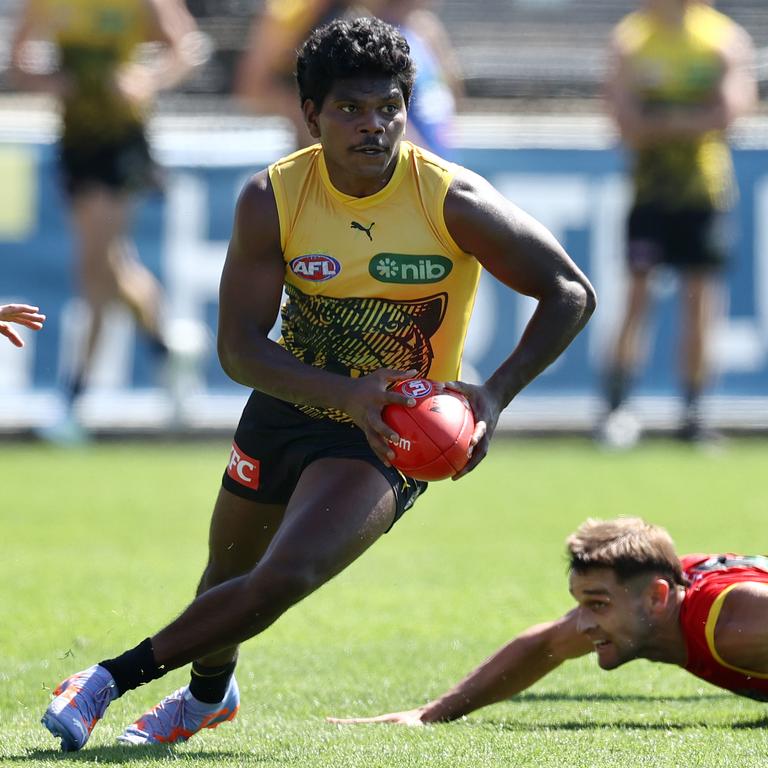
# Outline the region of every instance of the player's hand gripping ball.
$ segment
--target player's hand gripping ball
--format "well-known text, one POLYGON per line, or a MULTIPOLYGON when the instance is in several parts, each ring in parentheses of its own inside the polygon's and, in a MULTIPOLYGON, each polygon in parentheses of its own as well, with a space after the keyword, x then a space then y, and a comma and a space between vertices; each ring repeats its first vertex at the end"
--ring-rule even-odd
POLYGON ((474 416, 467 399, 460 393, 449 390, 437 391, 435 383, 427 379, 410 379, 397 384, 392 388, 416 399, 416 406, 392 405, 385 406, 382 412, 383 419, 400 437, 399 443, 391 445, 396 455, 391 464, 409 477, 427 481, 444 479, 453 476, 465 466, 468 460, 468 449, 475 426, 474 416))

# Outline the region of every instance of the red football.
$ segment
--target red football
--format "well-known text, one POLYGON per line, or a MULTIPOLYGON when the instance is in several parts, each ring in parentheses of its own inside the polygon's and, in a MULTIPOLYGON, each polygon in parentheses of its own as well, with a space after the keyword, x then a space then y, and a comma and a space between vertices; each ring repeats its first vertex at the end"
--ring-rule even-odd
POLYGON ((385 406, 382 413, 383 419, 400 437, 399 443, 391 445, 396 455, 391 464, 408 476, 425 481, 444 479, 453 476, 465 466, 468 460, 467 451, 475 426, 474 416, 467 400, 462 394, 449 390, 438 392, 433 381, 426 379, 410 379, 399 383, 392 388, 416 399, 415 407, 396 405, 385 406))

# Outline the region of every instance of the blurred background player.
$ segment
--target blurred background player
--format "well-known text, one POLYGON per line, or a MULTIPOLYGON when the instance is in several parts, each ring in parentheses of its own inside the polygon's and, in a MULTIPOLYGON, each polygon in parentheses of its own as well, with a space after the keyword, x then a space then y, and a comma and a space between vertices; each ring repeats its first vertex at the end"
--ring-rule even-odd
POLYGON ((17 347, 24 347, 24 341, 10 324, 14 323, 36 331, 42 329, 45 319, 45 315, 41 314, 38 307, 22 304, 0 305, 0 335, 5 336, 17 347))
POLYGON ((240 61, 235 84, 235 95, 251 110, 259 114, 283 116, 291 122, 299 148, 315 143, 307 130, 295 89, 295 51, 311 30, 335 18, 353 18, 372 14, 399 28, 410 45, 410 54, 416 65, 418 76, 409 110, 406 137, 415 143, 452 160, 453 144, 451 133, 457 100, 463 92, 460 69, 447 32, 437 16, 423 0, 268 0, 251 25, 248 45, 240 61))
POLYGON ((606 388, 607 413, 599 428, 599 438, 612 447, 628 447, 638 438, 640 426, 623 407, 641 354, 642 332, 649 301, 649 285, 656 266, 666 265, 679 272, 681 309, 680 365, 685 406, 678 437, 695 442, 713 436, 702 424, 700 397, 711 376, 709 349, 721 307, 720 280, 729 246, 726 216, 738 196, 725 131, 756 101, 756 87, 752 70, 753 46, 745 29, 700 0, 645 0, 641 9, 624 18, 615 29, 611 48, 611 69, 606 91, 608 102, 626 148, 632 153, 634 198, 627 225, 628 294, 618 336, 607 365, 606 388))
POLYGON ((455 144, 452 134, 457 106, 464 93, 460 66, 447 31, 437 15, 430 7, 434 4, 423 0, 368 0, 368 6, 375 15, 399 28, 408 43, 418 74, 408 115, 406 137, 413 142, 434 152, 447 159, 455 159, 455 144))
POLYGON ((182 0, 25 0, 12 44, 11 64, 19 88, 51 93, 61 103, 62 123, 59 157, 62 180, 69 201, 76 242, 79 288, 91 314, 86 343, 66 384, 68 411, 65 420, 43 434, 50 439, 69 442, 84 437, 73 406, 86 385, 108 304, 117 299, 128 307, 160 358, 169 353, 164 339, 161 288, 156 278, 139 260, 129 235, 134 194, 159 185, 158 172, 150 154, 146 133, 147 112, 157 91, 171 88, 186 77, 196 63, 196 25, 182 0), (56 45, 58 64, 54 71, 40 72, 30 65, 29 42, 47 40, 56 45), (149 64, 136 61, 139 45, 146 42, 160 43, 163 49, 149 64))
POLYGON ((300 148, 315 143, 307 129, 296 91, 295 76, 296 52, 311 30, 337 18, 352 18, 367 14, 365 5, 355 0, 267 0, 251 24, 247 45, 239 63, 235 78, 235 95, 253 112, 264 115, 279 115, 290 121, 295 135, 296 146, 300 148))
POLYGON ((609 671, 638 658, 680 666, 699 678, 743 696, 768 702, 768 558, 761 556, 691 554, 678 557, 668 531, 637 518, 620 518, 613 520, 587 520, 567 540, 571 593, 579 605, 561 618, 529 628, 501 648, 453 688, 422 707, 373 717, 328 719, 340 723, 388 723, 415 725, 453 720, 482 707, 499 702, 525 690, 566 661, 595 651, 599 667, 609 671))

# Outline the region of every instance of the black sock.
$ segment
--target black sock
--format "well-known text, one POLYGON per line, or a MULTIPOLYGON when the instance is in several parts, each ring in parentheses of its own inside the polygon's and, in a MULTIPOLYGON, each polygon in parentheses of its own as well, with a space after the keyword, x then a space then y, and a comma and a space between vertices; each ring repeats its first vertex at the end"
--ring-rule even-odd
POLYGON ((149 336, 148 341, 151 352, 156 358, 164 359, 169 356, 169 348, 165 341, 160 336, 149 336))
POLYGON ((83 373, 78 373, 65 382, 64 387, 64 392, 68 405, 71 407, 75 400, 80 396, 84 389, 85 385, 85 378, 83 373))
POLYGON ((203 666, 193 661, 189 688, 190 693, 199 701, 212 704, 222 702, 236 666, 236 660, 221 666, 203 666))
POLYGON ((606 398, 610 412, 617 410, 623 403, 627 396, 630 384, 630 376, 624 369, 617 367, 609 371, 606 378, 605 384, 606 398))
POLYGON ((701 388, 697 385, 686 384, 684 388, 684 423, 691 425, 699 424, 701 420, 701 388))
POLYGON ((134 648, 125 652, 118 657, 99 662, 100 666, 108 670, 114 679, 120 695, 141 685, 163 676, 167 670, 163 667, 157 665, 155 661, 150 638, 147 638, 134 648))
POLYGON ((697 385, 687 384, 684 388, 684 397, 686 409, 698 409, 701 396, 701 388, 697 385))

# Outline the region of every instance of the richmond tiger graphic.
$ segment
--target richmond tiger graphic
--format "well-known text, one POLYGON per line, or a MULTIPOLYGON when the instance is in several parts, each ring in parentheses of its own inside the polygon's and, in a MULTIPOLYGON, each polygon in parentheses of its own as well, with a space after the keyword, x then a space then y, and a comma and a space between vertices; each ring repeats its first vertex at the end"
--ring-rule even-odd
MULTIPOLYGON (((282 308, 282 335, 286 349, 302 362, 347 376, 359 377, 384 367, 400 370, 416 369, 418 376, 427 376, 434 355, 430 340, 442 323, 448 302, 448 294, 442 293, 412 301, 396 301, 377 298, 338 298, 306 295, 291 285, 285 285, 289 299, 282 308)), ((311 406, 297 406, 303 412, 316 417, 328 416, 336 420, 350 421, 342 411, 321 409, 311 406)))

